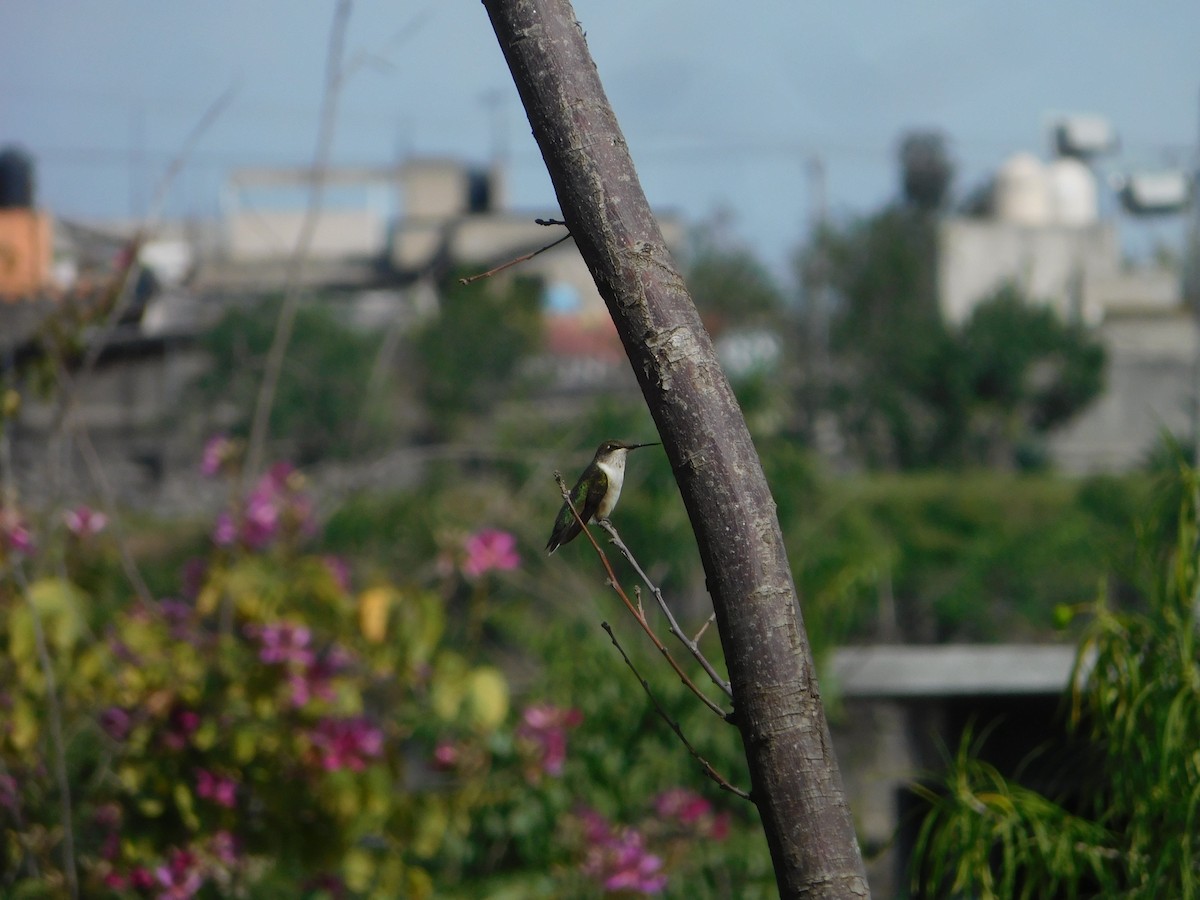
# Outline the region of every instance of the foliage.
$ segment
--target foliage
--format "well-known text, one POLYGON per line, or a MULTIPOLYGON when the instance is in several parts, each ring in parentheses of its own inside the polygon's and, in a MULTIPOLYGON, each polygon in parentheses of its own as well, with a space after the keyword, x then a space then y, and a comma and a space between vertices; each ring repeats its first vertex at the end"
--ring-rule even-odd
MULTIPOLYGON (((352 567, 321 552, 303 475, 282 463, 269 470, 216 519, 204 558, 191 562, 173 599, 89 596, 71 577, 90 556, 109 554, 103 517, 83 508, 68 510, 62 532, 40 531, 11 507, 0 518, 0 640, 9 652, 0 662, 6 725, 0 731, 0 884, 13 896, 58 896, 65 882, 68 827, 84 896, 422 897, 494 895, 499 886, 521 897, 653 894, 696 897, 727 895, 731 872, 764 897, 774 883, 769 859, 749 807, 730 812, 728 799, 678 786, 691 761, 594 627, 589 641, 573 618, 531 629, 526 604, 496 605, 525 564, 513 533, 491 527, 439 530, 416 577, 395 579, 360 557, 352 567), (514 709, 508 672, 479 659, 484 636, 526 659, 545 658, 545 671, 514 709), (70 819, 52 772, 56 746, 65 750, 73 814, 70 819), (64 738, 47 725, 47 691, 54 687, 64 738), (42 633, 55 680, 51 686, 37 646, 42 633), (366 568, 362 588, 351 587, 351 572, 366 568)), ((709 740, 711 716, 668 685, 663 698, 714 762, 744 779, 736 729, 721 724, 718 741, 709 740)), ((239 442, 220 435, 206 445, 202 469, 211 477, 237 476, 239 442)))
POLYGON ((684 272, 690 293, 708 328, 715 334, 727 328, 751 326, 778 316, 783 310, 783 293, 771 274, 753 252, 733 240, 722 217, 698 229, 691 235, 684 272))
POLYGON ((1065 324, 1048 308, 1031 306, 1012 285, 1001 288, 975 310, 961 334, 961 344, 972 411, 970 458, 983 460, 996 459, 1002 464, 1015 459, 1022 440, 1043 433, 1067 421, 1102 392, 1105 353, 1102 346, 1084 333, 1081 327, 1065 324))
POLYGON ((541 333, 540 294, 536 281, 516 278, 502 288, 490 283, 465 286, 451 277, 439 292, 440 306, 436 314, 416 328, 410 339, 419 364, 416 374, 425 408, 439 431, 452 431, 464 414, 485 410, 510 386, 521 360, 539 346, 541 333))
MULTIPOLYGON (((282 371, 270 420, 270 435, 291 449, 291 456, 302 464, 328 456, 340 459, 377 443, 387 434, 387 410, 378 398, 364 397, 363 386, 368 384, 379 347, 378 337, 360 335, 340 323, 329 305, 311 304, 297 310, 287 361, 282 371)), ((277 315, 277 302, 265 302, 246 309, 231 308, 202 341, 213 363, 196 386, 199 404, 226 411, 233 419, 222 424, 236 435, 247 436, 277 315)))
POLYGON ((1200 583, 1200 526, 1196 501, 1200 480, 1194 470, 1184 469, 1173 544, 1164 549, 1152 544, 1144 548, 1147 564, 1153 567, 1145 586, 1142 610, 1114 611, 1103 591, 1095 602, 1079 610, 1089 618, 1078 652, 1072 701, 1074 727, 1093 741, 1099 752, 1099 776, 1077 812, 1004 780, 965 749, 959 753, 943 790, 925 792, 933 807, 922 829, 921 850, 930 877, 925 886, 934 893, 947 888, 982 897, 1102 896, 1195 898, 1200 895, 1200 850, 1195 825, 1200 807, 1200 651, 1197 647, 1196 598, 1200 583))
POLYGON ((836 412, 853 454, 868 465, 912 469, 946 465, 983 464, 1002 468, 1025 467, 1042 462, 1039 438, 1083 409, 1103 388, 1104 348, 1080 327, 1066 324, 1009 285, 982 299, 960 331, 950 329, 940 316, 936 290, 936 219, 916 208, 893 206, 841 230, 826 228, 800 263, 809 272, 818 268, 839 302, 829 331, 834 367, 827 403, 836 412))

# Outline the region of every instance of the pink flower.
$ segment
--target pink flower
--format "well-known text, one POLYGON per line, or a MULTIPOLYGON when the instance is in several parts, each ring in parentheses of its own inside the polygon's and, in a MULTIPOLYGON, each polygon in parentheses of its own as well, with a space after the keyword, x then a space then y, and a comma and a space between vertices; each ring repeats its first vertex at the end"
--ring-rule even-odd
POLYGON ((700 836, 721 840, 728 836, 729 824, 729 816, 727 812, 717 814, 708 800, 694 791, 677 787, 661 793, 655 800, 655 810, 662 819, 675 822, 700 836))
POLYGON ((10 508, 1 508, 0 513, 0 550, 8 550, 19 555, 29 555, 34 550, 34 542, 33 537, 23 517, 17 510, 10 508))
POLYGON ((272 486, 261 484, 253 491, 247 500, 244 511, 241 536, 243 541, 252 549, 261 549, 269 544, 276 534, 280 523, 280 511, 277 505, 278 499, 272 486))
POLYGON ((168 721, 168 727, 163 739, 169 748, 175 750, 181 750, 189 743, 191 736, 198 728, 200 724, 200 715, 194 711, 180 707, 176 707, 171 712, 168 721))
POLYGON ((218 515, 212 535, 212 540, 217 546, 224 547, 232 546, 236 542, 238 533, 237 525, 231 513, 225 511, 218 515))
POLYGON ((102 512, 82 505, 72 510, 66 511, 62 516, 67 529, 80 538, 85 539, 102 531, 108 525, 108 517, 102 512))
POLYGON ((440 741, 434 749, 433 758, 435 767, 444 771, 450 771, 456 768, 460 760, 460 751, 458 745, 451 741, 440 741))
POLYGON ((236 457, 238 448, 236 443, 226 435, 218 434, 208 439, 204 445, 200 467, 201 474, 205 477, 214 477, 229 466, 236 457))
POLYGON ((350 656, 343 650, 336 646, 297 671, 293 671, 288 678, 293 706, 298 708, 306 705, 314 697, 328 702, 335 697, 333 679, 350 665, 350 656))
POLYGON ((260 643, 259 658, 263 663, 303 667, 310 665, 316 656, 310 646, 311 640, 311 632, 307 627, 287 622, 278 622, 261 626, 247 626, 246 631, 253 636, 257 637, 260 643))
POLYGON ((207 845, 207 850, 216 861, 227 868, 235 865, 238 861, 238 853, 237 842, 233 834, 226 830, 222 830, 213 834, 207 845))
POLYGON ((196 792, 199 797, 210 800, 219 805, 233 809, 236 805, 237 784, 233 779, 218 775, 204 769, 197 769, 196 774, 196 792))
POLYGON ((156 868, 154 874, 160 886, 164 889, 157 896, 159 900, 188 900, 196 894, 204 884, 197 857, 189 850, 173 849, 167 863, 156 868))
POLYGON ((369 759, 381 757, 383 750, 383 736, 381 731, 364 717, 344 719, 322 719, 308 735, 325 771, 337 771, 345 769, 360 771, 366 768, 369 759))
POLYGON ((142 866, 136 866, 129 871, 128 875, 123 875, 115 871, 110 872, 104 877, 103 882, 105 886, 118 891, 129 889, 140 892, 147 892, 155 887, 155 877, 149 870, 142 866))
POLYGON ((562 774, 565 762, 568 729, 576 727, 582 722, 582 715, 579 710, 557 707, 550 704, 539 704, 526 708, 516 732, 516 738, 530 748, 535 767, 529 775, 531 781, 535 781, 543 775, 558 776, 562 774))
POLYGON ((124 741, 131 729, 132 723, 132 717, 129 712, 120 707, 112 706, 100 714, 99 723, 104 732, 113 740, 119 742, 124 741))
POLYGON ((340 557, 333 555, 324 555, 322 560, 338 588, 345 594, 349 594, 351 590, 350 572, 348 564, 340 557))
POLYGON ((464 546, 466 558, 462 565, 462 572, 469 577, 476 578, 490 571, 507 571, 515 569, 520 565, 520 558, 516 551, 516 538, 510 533, 495 529, 484 529, 468 537, 464 546))
POLYGON ((585 837, 589 844, 582 868, 584 874, 599 882, 605 891, 652 895, 660 893, 666 888, 667 876, 662 872, 663 862, 660 857, 647 851, 643 835, 635 829, 627 828, 616 830, 600 814, 586 809, 580 815, 584 825, 585 837))
POLYGON ((303 491, 303 477, 287 463, 277 463, 260 479, 245 501, 241 509, 235 512, 224 511, 218 518, 213 533, 213 541, 219 546, 231 546, 238 542, 253 550, 263 550, 280 536, 295 537, 311 535, 316 529, 311 500, 303 491))

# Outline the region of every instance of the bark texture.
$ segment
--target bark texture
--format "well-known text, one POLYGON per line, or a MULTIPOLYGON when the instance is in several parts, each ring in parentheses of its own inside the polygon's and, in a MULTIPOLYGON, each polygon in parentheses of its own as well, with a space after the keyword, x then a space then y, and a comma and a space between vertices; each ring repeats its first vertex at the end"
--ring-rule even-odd
POLYGON ((568 226, 612 316, 670 460, 698 542, 734 692, 735 714, 750 766, 752 798, 759 809, 782 897, 863 898, 869 894, 859 849, 842 788, 774 504, 738 404, 640 186, 628 149, 568 0, 483 0, 542 152, 568 226))

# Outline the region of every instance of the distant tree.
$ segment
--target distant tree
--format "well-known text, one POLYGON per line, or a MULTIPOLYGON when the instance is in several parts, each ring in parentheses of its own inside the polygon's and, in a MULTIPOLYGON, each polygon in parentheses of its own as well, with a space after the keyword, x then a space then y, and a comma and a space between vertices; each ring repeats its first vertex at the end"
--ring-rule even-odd
POLYGON ((750 248, 736 241, 729 232, 725 216, 719 215, 695 230, 690 237, 684 268, 685 277, 695 303, 710 329, 757 324, 781 313, 784 305, 783 293, 772 274, 750 248))
POLYGON ((1037 445, 1044 433, 1068 420, 1098 395, 1103 385, 1104 351, 1081 327, 1062 322, 1046 307, 1034 305, 1009 286, 983 301, 961 330, 952 330, 941 318, 936 289, 937 230, 935 221, 919 208, 894 205, 842 229, 825 228, 799 261, 802 272, 820 258, 827 288, 835 299, 829 334, 832 374, 825 403, 837 416, 852 453, 868 466, 908 469, 957 464, 1024 465, 1038 460, 1037 445))
POLYGON ((423 401, 437 431, 451 431, 464 413, 483 411, 508 388, 521 360, 539 346, 541 334, 540 288, 536 282, 528 278, 463 286, 455 276, 446 279, 440 292, 440 307, 436 314, 414 330, 410 340, 419 365, 417 376, 423 401))
MULTIPOLYGON (((298 310, 288 360, 283 370, 271 414, 271 434, 288 446, 290 457, 305 465, 325 457, 343 457, 365 446, 362 442, 352 447, 351 433, 367 443, 378 441, 386 431, 387 415, 382 406, 362 396, 379 343, 376 336, 360 334, 341 323, 328 305, 313 303, 298 310)), ((203 403, 236 412, 237 418, 227 426, 237 434, 246 435, 275 323, 277 305, 268 301, 251 308, 230 310, 202 341, 214 364, 196 385, 203 403)))
POLYGON ((867 465, 914 469, 944 459, 961 436, 945 429, 962 416, 945 415, 962 407, 964 388, 949 361, 954 352, 951 337, 938 312, 936 290, 936 231, 928 218, 913 209, 895 205, 843 228, 825 227, 799 262, 805 272, 819 259, 826 288, 833 300, 828 333, 828 351, 831 369, 824 404, 836 414, 852 454, 867 465))
POLYGON ((902 138, 900 146, 900 163, 904 199, 910 205, 927 213, 943 208, 948 198, 954 174, 954 166, 949 156, 944 135, 936 131, 914 131, 907 134, 902 138))
POLYGON ((978 460, 1004 465, 1018 459, 1022 441, 1033 440, 1070 419, 1099 394, 1103 387, 1105 355, 1103 346, 1086 334, 1081 326, 1063 322, 1049 307, 1031 305, 1014 286, 1005 286, 976 308, 959 338, 969 394, 972 446, 970 456, 978 460))

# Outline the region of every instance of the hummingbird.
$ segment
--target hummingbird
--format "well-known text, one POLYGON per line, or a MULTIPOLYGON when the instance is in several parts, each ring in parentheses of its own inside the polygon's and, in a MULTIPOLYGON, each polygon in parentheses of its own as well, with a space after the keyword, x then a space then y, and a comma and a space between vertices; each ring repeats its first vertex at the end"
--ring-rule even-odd
MULTIPOLYGON (((648 446, 657 446, 659 442, 651 443, 633 444, 615 440, 607 440, 599 445, 594 456, 570 492, 570 502, 578 512, 581 520, 586 523, 596 519, 607 519, 615 508, 623 483, 627 453, 632 450, 648 446)), ((573 540, 582 531, 568 504, 564 502, 556 518, 546 549, 551 554, 559 547, 573 540)))

